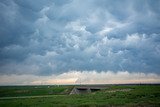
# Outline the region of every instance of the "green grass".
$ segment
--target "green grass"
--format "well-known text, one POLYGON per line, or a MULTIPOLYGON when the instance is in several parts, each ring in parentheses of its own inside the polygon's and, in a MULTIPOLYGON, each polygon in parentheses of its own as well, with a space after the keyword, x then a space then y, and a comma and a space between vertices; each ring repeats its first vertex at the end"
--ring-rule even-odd
MULTIPOLYGON (((105 89, 104 90, 89 94, 75 95, 67 95, 67 92, 64 90, 67 90, 67 87, 68 87, 68 91, 71 87, 72 86, 66 86, 55 87, 53 86, 54 89, 59 91, 54 91, 54 93, 60 94, 62 95, 54 95, 50 97, 34 98, 13 99, 2 100, 1 98, 0 103, 0 107, 45 107, 97 107, 116 106, 131 106, 129 107, 138 106, 160 107, 160 85, 134 85, 132 86, 110 86, 109 88, 105 89), (126 89, 128 90, 130 91, 126 91, 126 89)), ((51 86, 50 88, 53 90, 51 86)), ((26 87, 25 87, 25 88, 29 89, 26 87)))
POLYGON ((74 87, 72 86, 59 86, 61 87, 57 86, 47 86, 43 85, 45 86, 0 86, 0 97, 10 97, 25 96, 29 96, 44 95, 55 95, 68 94, 71 90, 74 87))

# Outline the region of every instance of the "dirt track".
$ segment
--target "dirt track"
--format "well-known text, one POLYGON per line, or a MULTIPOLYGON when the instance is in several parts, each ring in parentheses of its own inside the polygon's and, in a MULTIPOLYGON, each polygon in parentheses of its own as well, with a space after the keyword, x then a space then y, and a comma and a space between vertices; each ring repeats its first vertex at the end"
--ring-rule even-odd
POLYGON ((47 97, 60 96, 65 96, 63 95, 44 95, 42 96, 26 96, 14 97, 0 97, 0 100, 11 99, 20 99, 33 98, 42 98, 46 97, 47 99, 47 97))

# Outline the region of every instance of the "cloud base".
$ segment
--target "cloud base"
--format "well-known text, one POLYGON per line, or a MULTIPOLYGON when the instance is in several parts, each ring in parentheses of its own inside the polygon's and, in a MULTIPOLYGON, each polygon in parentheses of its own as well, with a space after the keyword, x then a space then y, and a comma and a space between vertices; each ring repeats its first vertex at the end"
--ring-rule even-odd
POLYGON ((111 71, 105 71, 100 72, 92 71, 69 71, 71 72, 64 73, 57 75, 45 76, 27 75, 6 75, 0 76, 0 85, 57 85, 62 85, 69 84, 67 85, 84 84, 141 84, 145 83, 155 84, 160 83, 160 75, 158 75, 154 73, 141 73, 143 72, 135 73, 130 73, 127 71, 120 71, 116 73, 111 71))
POLYGON ((137 73, 139 72, 147 74, 149 73, 160 74, 160 29, 160 8, 159 10, 160 0, 153 1, 147 0, 136 0, 132 1, 128 0, 117 1, 109 0, 86 0, 82 2, 81 0, 40 0, 24 0, 23 2, 20 0, 0 0, 0 75, 32 75, 41 76, 58 75, 73 71, 91 71, 95 70, 97 72, 106 71, 111 71, 115 72, 122 71, 126 71, 130 73, 137 73))

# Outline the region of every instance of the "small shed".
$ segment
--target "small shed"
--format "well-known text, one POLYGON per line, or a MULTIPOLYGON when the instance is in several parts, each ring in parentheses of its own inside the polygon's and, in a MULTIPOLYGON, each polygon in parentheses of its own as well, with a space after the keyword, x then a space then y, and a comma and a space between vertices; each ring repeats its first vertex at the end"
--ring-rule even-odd
POLYGON ((75 86, 70 93, 71 94, 85 94, 93 92, 99 91, 108 87, 104 86, 101 86, 97 85, 99 86, 95 86, 91 85, 93 86, 87 85, 89 86, 75 86))

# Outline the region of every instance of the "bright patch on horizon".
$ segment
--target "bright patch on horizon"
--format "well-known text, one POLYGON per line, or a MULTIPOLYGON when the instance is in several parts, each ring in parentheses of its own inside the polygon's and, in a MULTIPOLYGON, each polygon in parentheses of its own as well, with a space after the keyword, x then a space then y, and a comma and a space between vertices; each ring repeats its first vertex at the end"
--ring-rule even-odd
POLYGON ((136 73, 130 73, 126 71, 120 71, 116 73, 115 73, 111 71, 103 72, 89 71, 71 71, 69 72, 57 75, 45 76, 27 75, 6 75, 0 76, 0 85, 56 85, 71 84, 75 85, 76 84, 80 84, 78 85, 85 84, 138 84, 149 83, 151 84, 160 83, 160 76, 153 73, 140 73, 142 72, 136 73))

